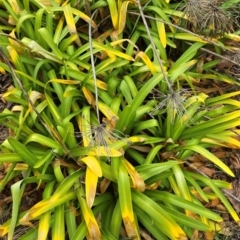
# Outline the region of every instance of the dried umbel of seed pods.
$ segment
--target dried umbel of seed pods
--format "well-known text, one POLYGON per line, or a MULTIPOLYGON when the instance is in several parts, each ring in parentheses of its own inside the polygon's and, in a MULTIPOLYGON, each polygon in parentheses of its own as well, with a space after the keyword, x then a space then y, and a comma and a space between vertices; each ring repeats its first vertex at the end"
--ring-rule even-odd
MULTIPOLYGON (((101 124, 93 125, 89 123, 88 126, 88 130, 83 133, 84 132, 75 132, 75 136, 83 140, 84 138, 89 139, 89 141, 88 146, 85 145, 84 147, 96 147, 99 152, 99 157, 101 154, 100 155, 100 150, 103 146, 105 154, 110 158, 112 154, 111 149, 109 146, 113 143, 119 140, 123 141, 127 141, 127 144, 130 144, 127 139, 127 136, 126 136, 121 132, 115 129, 115 120, 113 119, 111 120, 103 119, 103 121, 101 124)), ((84 145, 83 141, 80 141, 79 145, 84 145)))
POLYGON ((202 12, 204 12, 209 3, 209 1, 207 0, 188 0, 185 5, 180 9, 183 10, 186 15, 191 22, 198 24, 200 18, 201 19, 202 17, 202 12))
POLYGON ((230 13, 224 10, 219 6, 214 5, 211 2, 205 10, 205 14, 202 17, 202 24, 200 29, 199 30, 200 33, 204 33, 210 36, 216 36, 220 35, 220 36, 231 31, 233 31, 233 24, 232 20, 231 15, 230 13))
POLYGON ((212 37, 220 36, 233 30, 233 19, 230 12, 225 10, 220 6, 222 1, 216 0, 189 0, 182 9, 191 23, 193 28, 191 30, 197 33, 212 37))
POLYGON ((158 104, 157 105, 153 110, 149 112, 150 116, 153 117, 156 115, 166 113, 167 111, 171 113, 171 122, 173 123, 176 116, 182 117, 183 115, 187 113, 187 111, 184 106, 184 104, 186 100, 191 94, 189 90, 187 89, 176 90, 172 89, 168 92, 166 93, 162 93, 155 89, 152 91, 153 97, 156 101, 157 99, 158 104))

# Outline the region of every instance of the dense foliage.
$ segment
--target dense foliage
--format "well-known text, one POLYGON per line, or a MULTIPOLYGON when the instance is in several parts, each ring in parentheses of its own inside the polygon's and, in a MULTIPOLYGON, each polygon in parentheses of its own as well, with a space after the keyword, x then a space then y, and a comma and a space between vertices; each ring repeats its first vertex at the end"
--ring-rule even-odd
POLYGON ((150 237, 157 239, 198 239, 199 231, 205 232, 206 239, 213 239, 214 232, 221 232, 222 216, 206 206, 218 198, 223 209, 229 213, 234 221, 239 222, 239 217, 221 190, 232 188, 230 183, 206 175, 199 166, 208 165, 234 178, 232 170, 212 150, 217 147, 239 149, 240 102, 235 98, 240 94, 237 68, 240 64, 238 1, 196 0, 180 1, 158 0, 147 1, 133 0, 94 0, 90 1, 67 0, 1 0, 0 13, 1 72, 12 75, 14 83, 2 97, 6 101, 15 103, 11 110, 5 109, 0 115, 0 122, 9 128, 10 135, 1 145, 0 161, 5 170, 0 185, 1 192, 11 183, 12 215, 0 228, 0 236, 8 235, 8 239, 13 239, 15 231, 21 225, 31 226, 19 239, 69 239, 73 240, 88 239, 140 239, 150 237), (33 191, 38 192, 38 197, 30 208, 22 210, 22 198, 33 191))

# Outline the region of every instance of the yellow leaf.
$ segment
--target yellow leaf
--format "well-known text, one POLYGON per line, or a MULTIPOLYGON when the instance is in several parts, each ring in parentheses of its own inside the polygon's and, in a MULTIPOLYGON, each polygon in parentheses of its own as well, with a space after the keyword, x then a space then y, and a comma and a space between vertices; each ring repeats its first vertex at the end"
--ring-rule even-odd
POLYGON ((137 190, 142 192, 145 191, 145 184, 143 180, 139 174, 136 170, 126 159, 122 158, 122 161, 127 170, 127 171, 129 174, 131 178, 133 183, 133 187, 137 190))
POLYGON ((100 74, 100 72, 105 70, 105 68, 109 66, 111 63, 115 62, 116 58, 114 55, 113 58, 109 58, 104 61, 101 62, 101 66, 100 67, 98 66, 97 70, 97 74, 99 72, 100 74))
POLYGON ((16 106, 12 106, 14 107, 10 110, 13 112, 19 112, 17 111, 21 112, 23 110, 23 106, 19 105, 14 105, 16 106))
POLYGON ((40 216, 38 231, 38 240, 43 240, 47 239, 47 237, 49 230, 50 226, 51 212, 47 212, 43 214, 42 214, 41 218, 40 216))
POLYGON ((9 15, 8 22, 9 24, 15 26, 16 24, 16 22, 12 15, 9 15))
POLYGON ((200 141, 203 142, 208 143, 212 143, 217 145, 226 147, 234 149, 239 149, 240 147, 240 141, 239 141, 236 139, 231 137, 220 135, 216 136, 212 135, 208 136, 206 137, 208 138, 204 138, 200 141))
POLYGON ((114 117, 114 119, 119 119, 117 115, 112 111, 110 107, 103 103, 99 101, 98 102, 98 107, 101 112, 105 115, 107 119, 111 121, 114 117))
POLYGON ((109 9, 110 11, 112 22, 113 26, 115 30, 118 28, 118 23, 119 19, 118 14, 116 3, 116 1, 114 0, 107 0, 109 9))
MULTIPOLYGON (((171 38, 181 39, 181 40, 198 42, 202 43, 206 43, 208 42, 199 37, 191 35, 192 34, 186 33, 177 33, 173 32, 175 33, 167 33, 167 36, 171 38)), ((217 40, 212 38, 211 41, 216 42, 217 42, 217 40)))
POLYGON ((10 225, 10 223, 7 224, 9 225, 3 224, 5 225, 0 225, 0 237, 2 237, 8 233, 10 225))
POLYGON ((14 171, 26 171, 28 169, 28 165, 23 163, 19 163, 15 165, 17 166, 14 167, 14 171))
POLYGON ((108 46, 102 44, 95 41, 93 41, 93 47, 96 48, 100 49, 101 50, 106 52, 109 56, 110 57, 114 57, 114 55, 122 58, 127 60, 134 61, 134 57, 133 59, 131 56, 116 50, 108 46))
MULTIPOLYGON (((52 80, 48 81, 48 83, 51 82, 55 82, 63 84, 70 84, 74 85, 81 84, 81 82, 77 80, 73 80, 59 79, 50 79, 52 80)), ((97 87, 104 90, 107 90, 107 84, 105 82, 98 80, 97 81, 97 87)), ((94 85, 94 80, 92 79, 91 78, 88 82, 89 84, 94 85)))
POLYGON ((6 72, 4 68, 0 67, 0 71, 2 74, 6 74, 6 72))
MULTIPOLYGON (((105 82, 98 80, 96 82, 98 88, 105 90, 107 90, 107 84, 105 82)), ((89 82, 88 83, 92 85, 94 85, 94 81, 95 80, 91 79, 87 81, 89 82)))
POLYGON ((101 177, 102 177, 102 170, 98 160, 94 157, 92 156, 88 156, 80 159, 79 160, 85 163, 90 170, 91 168, 91 170, 96 176, 101 177))
POLYGON ((167 42, 167 40, 165 28, 165 24, 161 22, 157 22, 159 21, 155 22, 157 23, 157 26, 159 38, 164 48, 166 48, 167 42))
POLYGON ((224 37, 232 40, 238 42, 240 42, 240 36, 235 34, 229 34, 231 33, 227 34, 225 32, 224 37))
POLYGON ((136 58, 139 57, 142 59, 149 69, 153 75, 158 72, 156 70, 154 66, 154 65, 148 57, 145 52, 140 51, 136 56, 136 58))
MULTIPOLYGON (((76 9, 77 8, 72 8, 72 13, 77 16, 78 16, 89 24, 91 20, 91 18, 82 12, 76 9)), ((91 24, 94 29, 97 29, 98 27, 94 21, 92 21, 91 24)))
POLYGON ((14 45, 14 49, 17 49, 18 53, 23 53, 25 49, 25 47, 16 40, 16 41, 12 39, 16 39, 15 32, 15 28, 9 35, 10 37, 8 39, 9 41, 12 45, 13 47, 14 45))
POLYGON ((97 222, 93 214, 93 213, 86 203, 85 199, 81 198, 83 197, 78 196, 78 198, 81 208, 83 215, 88 231, 88 239, 94 239, 98 240, 102 239, 101 236, 100 230, 97 222))
MULTIPOLYGON (((39 92, 35 91, 32 91, 30 94, 29 98, 30 98, 33 104, 35 104, 35 103, 37 99, 41 99, 44 100, 45 98, 45 96, 39 92)), ((32 111, 32 106, 29 102, 29 111, 32 111)))
POLYGON ((139 52, 139 48, 138 47, 134 42, 129 39, 120 39, 113 41, 109 44, 112 46, 120 45, 123 49, 125 49, 122 45, 122 43, 127 42, 134 47, 137 51, 138 52, 139 52))
POLYGON ((34 205, 30 210, 28 210, 26 214, 20 219, 20 223, 23 225, 28 225, 32 223, 30 222, 32 219, 37 217, 41 215, 45 212, 44 210, 47 205, 50 206, 51 204, 51 203, 48 198, 48 200, 43 200, 34 205))
POLYGON ((20 10, 20 8, 16 0, 8 0, 8 2, 11 6, 12 10, 17 14, 19 14, 20 10))
POLYGON ((98 181, 98 176, 88 167, 87 166, 85 181, 86 200, 88 207, 91 208, 93 204, 95 198, 97 185, 98 181))
POLYGON ((142 137, 136 136, 131 136, 133 137, 129 137, 128 139, 131 143, 142 142, 143 142, 147 139, 142 137))
POLYGON ((48 81, 48 83, 53 82, 64 84, 68 84, 66 85, 72 84, 73 85, 80 84, 80 82, 76 80, 72 80, 60 79, 50 79, 52 80, 48 81))
POLYGON ((4 98, 5 98, 11 95, 19 95, 20 91, 19 93, 20 90, 16 88, 11 88, 13 89, 10 89, 1 96, 4 98))
MULTIPOLYGON (((131 239, 140 239, 138 238, 137 238, 137 234, 136 227, 134 221, 130 221, 132 220, 127 216, 128 217, 123 217, 124 226, 128 236, 131 239)), ((122 213, 123 215, 125 214, 123 213, 122 213)))
POLYGON ((83 87, 82 90, 85 97, 90 105, 92 105, 95 101, 95 99, 92 93, 85 87, 83 87))
POLYGON ((19 56, 15 49, 13 47, 9 46, 7 48, 10 56, 12 60, 12 61, 14 64, 18 62, 19 60, 19 56))
POLYGON ((74 21, 72 9, 70 5, 71 4, 68 4, 63 7, 63 9, 64 13, 68 28, 71 35, 75 35, 77 38, 75 42, 80 46, 82 45, 79 37, 78 36, 78 35, 75 22, 74 21))
POLYGON ((97 156, 114 157, 119 157, 123 155, 123 153, 117 150, 107 147, 99 146, 95 146, 97 147, 92 147, 90 148, 89 146, 89 150, 86 151, 86 155, 93 156, 97 156))
POLYGON ((121 5, 121 7, 119 15, 118 28, 117 30, 118 34, 122 33, 122 31, 123 31, 125 27, 126 19, 128 4, 131 2, 129 1, 124 1, 121 5))

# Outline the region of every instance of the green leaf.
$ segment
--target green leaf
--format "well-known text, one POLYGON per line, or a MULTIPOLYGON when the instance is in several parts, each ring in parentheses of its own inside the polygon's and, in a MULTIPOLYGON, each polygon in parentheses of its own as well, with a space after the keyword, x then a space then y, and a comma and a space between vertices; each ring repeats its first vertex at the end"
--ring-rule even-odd
POLYGON ((23 161, 29 165, 29 166, 34 167, 34 166, 38 161, 38 160, 34 154, 29 151, 27 147, 15 139, 11 138, 8 138, 8 141, 13 148, 16 153, 21 157, 23 161))
POLYGON ((186 146, 181 149, 184 149, 191 150, 200 154, 212 162, 216 165, 226 173, 233 177, 234 177, 234 174, 228 166, 222 161, 213 154, 203 147, 199 145, 189 145, 191 146, 186 146))
POLYGON ((159 163, 154 163, 141 165, 136 167, 136 169, 139 173, 143 180, 145 180, 153 176, 161 173, 168 170, 174 166, 175 165, 179 164, 178 162, 170 161, 171 162, 159 163))
POLYGON ((146 193, 146 195, 150 197, 158 200, 164 203, 171 204, 181 208, 189 210, 202 216, 206 217, 215 221, 220 222, 222 221, 222 218, 220 216, 206 208, 197 204, 186 200, 181 197, 175 195, 167 192, 159 191, 151 191, 147 190, 146 193))
POLYGON ((118 180, 119 198, 120 205, 123 223, 124 223, 126 232, 127 232, 128 237, 132 238, 137 236, 137 234, 135 224, 133 211, 132 206, 132 201, 130 184, 130 180, 126 169, 122 161, 120 161, 119 168, 118 180))
POLYGON ((139 208, 145 212, 158 224, 159 230, 171 239, 180 239, 181 237, 185 237, 185 233, 184 232, 178 224, 174 221, 170 215, 151 198, 142 193, 132 190, 132 197, 134 204, 136 204, 139 208))

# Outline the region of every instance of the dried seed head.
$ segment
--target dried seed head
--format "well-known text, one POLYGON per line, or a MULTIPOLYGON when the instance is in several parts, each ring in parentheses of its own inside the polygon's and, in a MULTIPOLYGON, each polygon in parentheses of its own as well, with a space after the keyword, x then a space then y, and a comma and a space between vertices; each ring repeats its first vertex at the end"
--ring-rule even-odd
POLYGON ((162 114, 167 112, 167 110, 170 110, 171 116, 170 115, 172 124, 173 123, 176 116, 182 117, 183 115, 187 113, 187 111, 184 106, 184 104, 187 98, 190 94, 190 91, 186 89, 176 90, 170 90, 168 93, 164 94, 155 89, 152 93, 153 93, 153 98, 157 100, 159 102, 155 108, 150 112, 149 113, 151 117, 154 117, 155 115, 162 114))
POLYGON ((208 6, 209 2, 208 0, 188 0, 185 6, 183 6, 182 10, 184 10, 185 14, 186 14, 190 21, 198 23, 199 19, 201 19, 202 15, 202 11, 208 6))
POLYGON ((220 5, 223 1, 215 0, 189 0, 186 4, 182 9, 183 9, 188 19, 193 25, 192 30, 197 33, 206 35, 211 37, 220 36, 230 31, 234 31, 233 28, 233 20, 230 12, 222 9, 220 5))
MULTIPOLYGON (((88 146, 86 147, 95 147, 100 149, 100 147, 104 147, 104 149, 108 156, 111 156, 111 149, 109 145, 119 140, 126 141, 127 137, 121 132, 115 129, 115 119, 111 119, 110 121, 106 119, 103 119, 103 123, 96 125, 91 125, 90 123, 90 127, 88 131, 84 133, 78 132, 74 133, 76 134, 78 138, 86 137, 89 139, 91 139, 88 146)), ((82 144, 82 141, 80 141, 80 144, 82 144)), ((100 156, 100 152, 99 150, 99 154, 100 156)))
POLYGON ((214 4, 209 4, 207 9, 205 13, 202 18, 202 28, 199 29, 201 34, 202 33, 203 33, 213 37, 216 36, 220 35, 220 36, 231 31, 233 31, 233 28, 232 21, 230 13, 222 9, 218 6, 212 5, 214 4))

